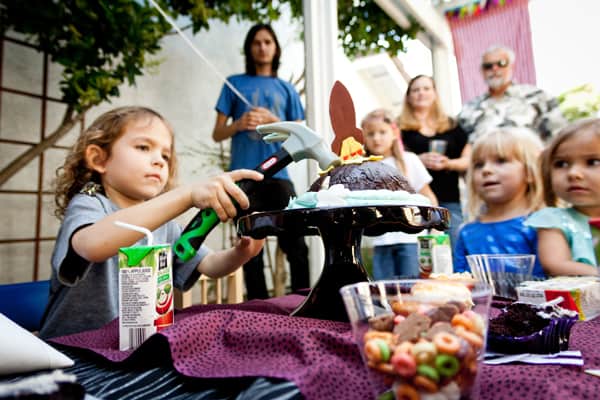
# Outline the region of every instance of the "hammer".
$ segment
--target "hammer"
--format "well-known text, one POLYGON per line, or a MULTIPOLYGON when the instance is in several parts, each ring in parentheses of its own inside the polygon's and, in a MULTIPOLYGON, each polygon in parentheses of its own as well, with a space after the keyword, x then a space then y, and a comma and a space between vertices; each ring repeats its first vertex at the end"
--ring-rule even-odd
MULTIPOLYGON (((256 131, 263 136, 263 140, 268 143, 282 141, 282 148, 277 152, 266 159, 254 169, 260 172, 267 178, 272 176, 293 161, 297 161, 308 158, 316 160, 319 164, 320 168, 324 170, 340 163, 340 158, 330 150, 321 137, 308 127, 298 122, 279 122, 275 123, 257 126, 256 131)), ((212 229, 218 225, 220 221, 215 211, 209 208, 200 211, 185 228, 181 236, 176 242, 173 247, 175 253, 179 259, 185 262, 191 259, 212 229)))

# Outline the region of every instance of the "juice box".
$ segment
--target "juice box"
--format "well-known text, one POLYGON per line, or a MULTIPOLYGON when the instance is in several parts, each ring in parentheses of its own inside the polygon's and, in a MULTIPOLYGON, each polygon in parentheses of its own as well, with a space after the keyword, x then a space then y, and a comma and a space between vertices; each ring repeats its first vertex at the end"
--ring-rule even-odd
POLYGON ((449 235, 445 234, 438 234, 434 235, 420 235, 417 237, 418 245, 419 274, 420 278, 428 278, 432 273, 436 273, 449 275, 453 273, 452 254, 449 235))
POLYGON ((600 261, 600 218, 589 218, 589 224, 592 236, 592 242, 594 247, 594 251, 596 259, 596 266, 600 261))
POLYGON ((171 245, 160 245, 138 246, 122 248, 119 251, 119 348, 123 351, 137 348, 148 337, 156 332, 173 324, 174 316, 171 245))

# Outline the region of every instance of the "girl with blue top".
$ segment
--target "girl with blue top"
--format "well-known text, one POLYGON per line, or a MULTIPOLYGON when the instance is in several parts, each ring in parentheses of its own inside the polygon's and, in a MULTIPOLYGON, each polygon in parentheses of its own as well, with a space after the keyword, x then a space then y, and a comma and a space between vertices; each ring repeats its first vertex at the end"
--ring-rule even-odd
POLYGON ((595 255, 588 219, 600 217, 600 118, 584 120, 568 126, 559 133, 544 152, 542 158, 542 172, 545 201, 549 207, 536 212, 527 219, 526 224, 536 228, 538 232, 539 257, 544 269, 548 275, 598 275, 597 261, 595 255), (556 207, 562 202, 566 202, 570 207, 556 207))
MULTIPOLYGON (((468 207, 469 215, 474 221, 467 223, 460 229, 458 240, 455 247, 454 270, 458 272, 470 271, 466 256, 472 254, 537 254, 537 239, 535 230, 525 225, 524 221, 530 213, 540 208, 543 203, 543 195, 538 163, 538 158, 544 145, 535 133, 525 128, 501 128, 483 135, 474 142, 471 157, 471 165, 467 171, 468 207)), ((532 272, 535 277, 546 277, 537 258, 532 272)))

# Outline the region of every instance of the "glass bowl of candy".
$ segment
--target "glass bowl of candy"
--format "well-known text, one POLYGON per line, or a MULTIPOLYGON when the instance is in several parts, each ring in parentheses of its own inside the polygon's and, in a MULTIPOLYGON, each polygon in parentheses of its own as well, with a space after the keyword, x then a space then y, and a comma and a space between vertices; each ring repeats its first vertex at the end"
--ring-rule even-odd
POLYGON ((556 304, 534 305, 525 303, 515 302, 504 307, 499 314, 490 320, 488 336, 488 349, 495 352, 511 354, 528 353, 556 353, 567 349, 572 326, 577 322, 578 318, 577 312, 560 308, 556 304))
POLYGON ((478 369, 485 351, 488 315, 493 290, 487 283, 424 279, 420 280, 394 280, 356 283, 340 289, 356 342, 371 379, 375 399, 389 399, 424 398, 428 395, 452 399, 477 396, 474 391, 478 369))

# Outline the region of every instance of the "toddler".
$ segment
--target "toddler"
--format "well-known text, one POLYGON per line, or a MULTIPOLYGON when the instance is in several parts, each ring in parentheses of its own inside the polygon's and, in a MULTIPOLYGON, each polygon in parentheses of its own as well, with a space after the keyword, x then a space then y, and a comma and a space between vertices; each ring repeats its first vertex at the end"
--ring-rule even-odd
MULTIPOLYGON (((177 163, 172 129, 162 116, 150 109, 141 107, 121 107, 101 115, 80 136, 61 167, 57 171, 56 194, 56 213, 62 220, 51 261, 52 267, 50 298, 42 323, 40 337, 48 338, 101 327, 118 316, 118 248, 146 243, 141 233, 116 226, 113 222, 121 221, 153 230, 155 243, 172 243, 180 237, 181 229, 172 219, 192 207, 213 208, 223 222, 237 215, 232 198, 244 209, 249 206, 247 197, 234 181, 246 178, 260 180, 263 176, 255 171, 239 170, 223 174, 199 184, 174 187, 177 163)), ((203 246, 193 259, 185 263, 173 260, 174 282, 176 287, 187 291, 202 273, 214 278, 227 275, 262 250, 262 242, 242 237, 235 247, 213 253, 203 246)))
POLYGON ((549 207, 535 213, 525 222, 530 226, 535 227, 538 232, 539 256, 543 267, 548 275, 598 275, 598 269, 588 219, 600 217, 600 118, 581 120, 564 128, 552 141, 542 155, 542 172, 545 201, 549 207), (556 207, 560 201, 568 203, 570 207, 556 207))
MULTIPOLYGON (((383 162, 398 169, 406 178, 415 191, 428 197, 434 206, 438 204, 436 197, 429 185, 432 178, 418 156, 411 152, 403 151, 398 129, 389 114, 385 110, 379 109, 366 115, 361 124, 363 130, 365 149, 368 155, 380 155, 384 157, 383 162)), ((386 279, 398 276, 406 276, 417 277, 419 268, 417 250, 417 235, 400 232, 388 232, 373 239, 374 250, 373 259, 373 278, 377 280, 386 279)))
MULTIPOLYGON (((501 128, 483 135, 474 142, 471 157, 471 164, 467 171, 468 209, 469 217, 472 221, 463 225, 459 232, 459 236, 455 247, 454 270, 458 272, 470 271, 466 256, 472 254, 537 254, 537 244, 536 230, 523 224, 528 215, 542 206, 543 199, 538 161, 543 145, 538 136, 527 128, 501 128)), ((545 277, 537 256, 532 275, 537 277, 545 277)))

